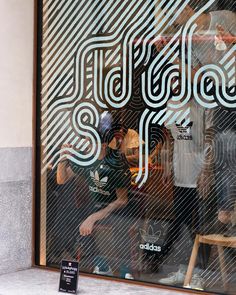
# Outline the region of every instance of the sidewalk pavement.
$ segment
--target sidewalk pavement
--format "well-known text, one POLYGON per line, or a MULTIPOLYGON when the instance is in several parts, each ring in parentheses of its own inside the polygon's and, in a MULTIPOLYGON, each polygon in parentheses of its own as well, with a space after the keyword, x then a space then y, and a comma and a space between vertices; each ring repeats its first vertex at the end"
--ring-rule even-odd
MULTIPOLYGON (((33 268, 27 270, 19 271, 14 273, 6 274, 0 276, 0 295, 55 295, 64 294, 58 292, 59 278, 59 272, 55 272, 39 269, 33 268)), ((172 291, 150 287, 140 286, 136 285, 117 282, 106 280, 80 276, 79 279, 79 289, 78 294, 85 295, 96 295, 100 294, 109 295, 169 295, 179 295, 184 294, 188 295, 188 293, 179 291, 172 291)))

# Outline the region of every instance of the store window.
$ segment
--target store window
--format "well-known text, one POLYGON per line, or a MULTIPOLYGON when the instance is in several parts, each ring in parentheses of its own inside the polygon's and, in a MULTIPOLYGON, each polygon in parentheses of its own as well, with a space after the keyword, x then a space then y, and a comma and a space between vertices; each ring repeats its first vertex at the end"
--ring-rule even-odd
POLYGON ((119 278, 228 294, 234 294, 236 287, 236 79, 235 71, 236 63, 236 24, 235 1, 169 0, 98 0, 44 0, 39 2, 39 65, 38 110, 39 114, 37 130, 40 147, 38 151, 37 207, 37 261, 38 265, 58 268, 62 259, 79 260, 80 271, 119 278))

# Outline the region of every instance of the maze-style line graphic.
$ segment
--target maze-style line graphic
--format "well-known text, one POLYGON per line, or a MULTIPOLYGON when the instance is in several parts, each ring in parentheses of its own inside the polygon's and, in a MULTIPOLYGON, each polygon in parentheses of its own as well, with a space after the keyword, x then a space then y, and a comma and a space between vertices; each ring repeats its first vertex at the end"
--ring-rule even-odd
POLYGON ((193 39, 197 28, 196 19, 216 1, 210 0, 191 17, 186 24, 178 29, 154 58, 152 58, 152 47, 160 43, 163 34, 170 29, 190 0, 172 0, 108 1, 56 1, 44 0, 43 5, 42 81, 42 115, 41 136, 43 148, 43 161, 42 174, 46 171, 48 165, 56 166, 59 160, 60 146, 66 142, 77 147, 71 151, 69 159, 73 162, 84 167, 96 161, 101 144, 97 131, 101 113, 108 110, 122 110, 128 106, 133 97, 134 72, 141 65, 145 65, 145 70, 141 75, 141 94, 146 107, 140 119, 139 126, 140 148, 143 136, 145 136, 145 153, 140 149, 140 160, 139 164, 140 172, 136 180, 141 187, 147 180, 148 172, 149 139, 147 130, 151 124, 164 125, 176 120, 188 119, 188 115, 180 110, 194 97, 199 104, 206 108, 212 108, 221 105, 227 108, 236 108, 235 89, 235 57, 236 45, 227 51, 219 64, 202 65, 196 73, 192 74, 193 46, 193 39), (172 110, 165 107, 168 100, 172 110), (200 79, 200 87, 196 86, 200 79), (99 149, 95 153, 97 144, 99 149))
MULTIPOLYGON (((163 261, 153 254, 162 254, 162 247, 173 224, 169 223, 169 217, 173 212, 173 181, 176 175, 170 177, 171 185, 167 184, 162 167, 164 160, 169 163, 169 154, 162 155, 159 151, 170 152, 163 148, 168 139, 167 132, 163 125, 172 132, 176 127, 178 136, 192 136, 199 151, 194 168, 203 170, 203 164, 207 163, 202 186, 199 185, 199 196, 208 198, 206 211, 208 227, 212 229, 217 217, 213 216, 217 193, 227 185, 235 184, 235 141, 234 128, 236 117, 235 112, 229 116, 228 109, 235 108, 235 46, 230 46, 222 54, 221 61, 199 64, 196 71, 192 71, 197 60, 195 49, 198 28, 196 19, 207 10, 216 0, 205 1, 205 5, 199 6, 184 25, 176 25, 177 20, 191 0, 43 0, 43 20, 41 108, 42 112, 41 131, 42 154, 41 201, 40 256, 47 265, 59 265, 62 257, 77 259, 81 262, 81 270, 92 271, 91 259, 96 252, 90 244, 86 250, 86 257, 82 259, 78 254, 80 223, 81 219, 90 212, 90 204, 87 179, 81 178, 79 172, 85 170, 92 181, 94 191, 103 189, 111 179, 118 183, 119 179, 119 171, 125 163, 125 159, 109 163, 115 171, 111 177, 103 177, 99 169, 79 169, 94 164, 101 150, 100 126, 104 117, 118 113, 127 127, 135 130, 139 137, 139 167, 133 175, 132 182, 136 181, 135 189, 129 190, 131 200, 139 201, 120 218, 111 221, 104 219, 105 230, 99 231, 99 254, 112 258, 111 268, 117 276, 125 256, 134 269, 142 273, 152 270, 153 265, 168 263, 169 257, 174 256, 173 262, 176 266, 179 261, 188 263, 192 243, 189 238, 189 234, 182 226, 180 239, 175 245, 174 254, 164 258, 163 261), (71 167, 79 173, 76 177, 63 184, 56 180, 56 168, 61 166, 67 168, 68 162, 58 163, 65 158, 70 160, 71 167), (215 111, 219 123, 212 127, 204 135, 205 112, 215 111), (196 102, 196 113, 201 122, 194 122, 191 102, 196 102), (150 160, 154 148, 155 156, 155 169, 150 168, 150 160), (202 132, 198 138, 191 127, 196 126, 202 132), (215 134, 220 131, 222 136, 216 146, 215 134), (203 153, 200 146, 203 138, 206 149, 203 153), (112 223, 112 235, 109 231, 109 222, 112 223), (61 145, 67 144, 61 152, 61 145), (219 146, 223 146, 224 156, 219 146), (131 245, 133 257, 129 252, 131 245), (217 176, 217 188, 214 184, 217 176), (125 234, 129 234, 128 241, 125 234), (82 207, 87 202, 88 206, 82 207)), ((177 205, 184 213, 197 205, 191 192, 184 192, 177 205)), ((203 273, 208 276, 207 285, 210 286, 218 280, 218 273, 214 271, 209 275, 207 268, 203 273)), ((157 267, 152 273, 153 281, 157 283, 159 271, 157 267)), ((217 258, 210 259, 209 268, 215 270, 217 258)), ((183 172, 188 171, 187 158, 183 157, 183 172)), ((92 235, 96 238, 96 229, 92 235)))
MULTIPOLYGON (((80 13, 87 12, 77 25, 80 30, 78 34, 80 38, 72 41, 69 36, 62 45, 63 51, 60 46, 59 55, 62 62, 63 68, 60 63, 57 69, 59 75, 62 68, 68 77, 67 67, 64 66, 66 61, 71 63, 72 67, 70 69, 74 71, 71 77, 72 82, 69 89, 62 89, 62 95, 55 93, 53 98, 52 91, 57 89, 55 88, 47 89, 47 92, 42 92, 42 108, 43 112, 42 119, 42 139, 44 144, 48 146, 60 145, 65 138, 65 132, 69 133, 67 139, 74 142, 79 140, 78 134, 76 133, 70 118, 71 110, 83 99, 90 100, 104 109, 108 108, 110 102, 111 107, 120 108, 124 106, 129 100, 131 96, 132 78, 133 69, 131 51, 136 35, 146 26, 146 22, 152 19, 151 11, 153 7, 152 1, 126 1, 122 2, 102 1, 96 5, 90 1, 89 12, 87 3, 82 8, 79 4, 80 13), (90 18, 88 20, 87 15, 91 15, 91 19, 99 11, 104 13, 104 7, 106 12, 106 16, 103 20, 98 14, 96 26, 90 26, 86 33, 84 33, 90 18), (104 78, 101 71, 102 67, 110 69, 104 78), (116 87, 117 90, 113 94, 113 83, 117 80, 121 80, 116 87), (57 128, 58 131, 54 137, 50 136, 51 130, 55 131, 57 128), (105 56, 104 63, 102 58, 97 58, 100 54, 105 56), (74 52, 69 52, 67 48, 73 48, 74 52), (103 33, 99 35, 97 34, 100 29, 103 33), (118 89, 122 89, 120 94, 118 94, 118 89), (126 49, 129 42, 129 50, 126 49), (104 81, 107 85, 101 85, 104 81), (102 87, 102 94, 100 98, 101 89, 102 87), (74 45, 76 40, 77 46, 74 45), (123 63, 121 56, 122 51, 123 63)), ((53 79, 47 80, 50 72, 55 70, 56 62, 53 63, 54 57, 47 63, 51 55, 47 55, 43 63, 43 85, 47 84, 53 79)), ((48 152, 46 147, 47 154, 44 163, 48 164, 48 160, 55 151, 53 149, 48 152)), ((49 33, 44 36, 47 42, 49 33)), ((59 152, 54 155, 54 159, 58 156, 59 152)), ((63 9, 69 9, 66 5, 63 9)), ((51 47, 47 47, 48 51, 51 47)), ((47 13, 44 18, 49 14, 47 13)), ((45 171, 46 165, 43 170, 45 171)))
MULTIPOLYGON (((236 52, 236 44, 227 53, 222 59, 219 66, 213 64, 204 66, 199 69, 196 74, 194 78, 194 85, 197 85, 200 76, 202 76, 200 80, 201 93, 199 94, 197 87, 194 87, 194 96, 198 103, 203 106, 207 108, 214 108, 219 104, 227 108, 236 108, 236 93, 235 72, 236 68, 235 66, 236 60, 234 55, 232 54, 236 52), (213 81, 216 88, 215 92, 215 96, 207 94, 204 88, 205 80, 210 78, 213 81), (231 90, 228 92, 226 85, 231 90)), ((213 82, 211 83, 211 87, 213 86, 213 82)))

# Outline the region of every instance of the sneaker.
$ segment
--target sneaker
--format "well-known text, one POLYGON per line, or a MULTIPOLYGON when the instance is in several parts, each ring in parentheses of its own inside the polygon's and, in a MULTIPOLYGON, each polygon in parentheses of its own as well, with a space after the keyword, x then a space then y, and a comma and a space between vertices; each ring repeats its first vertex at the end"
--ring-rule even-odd
POLYGON ((185 273, 183 271, 179 270, 176 272, 170 273, 168 276, 168 277, 160 279, 161 280, 158 280, 159 283, 169 285, 183 284, 184 282, 185 277, 185 273))
POLYGON ((93 271, 94 274, 104 275, 109 276, 113 276, 113 273, 111 268, 110 267, 109 265, 107 269, 107 270, 102 269, 101 271, 101 268, 99 266, 95 266, 94 270, 93 271))
POLYGON ((95 267, 94 268, 93 273, 97 274, 102 275, 112 276, 113 274, 112 269, 110 268, 108 260, 103 256, 99 255, 95 257, 94 262, 95 267))
POLYGON ((199 290, 204 290, 203 286, 204 284, 203 278, 199 275, 201 274, 194 274, 192 277, 191 283, 189 287, 192 289, 199 290))
POLYGON ((133 278, 132 274, 128 273, 125 274, 125 279, 134 280, 134 276, 133 278))
POLYGON ((120 268, 120 278, 133 280, 134 278, 131 273, 131 270, 129 266, 125 265, 121 265, 120 268))

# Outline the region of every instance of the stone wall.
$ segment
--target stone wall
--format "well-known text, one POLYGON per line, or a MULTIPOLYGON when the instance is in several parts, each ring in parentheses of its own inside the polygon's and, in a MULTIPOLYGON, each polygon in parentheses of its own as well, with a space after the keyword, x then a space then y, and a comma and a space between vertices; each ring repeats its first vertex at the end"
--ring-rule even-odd
POLYGON ((0 0, 0 36, 1 40, 0 53, 1 64, 0 79, 0 191, 0 274, 30 267, 32 263, 32 112, 33 90, 33 51, 34 29, 34 0, 0 0))

